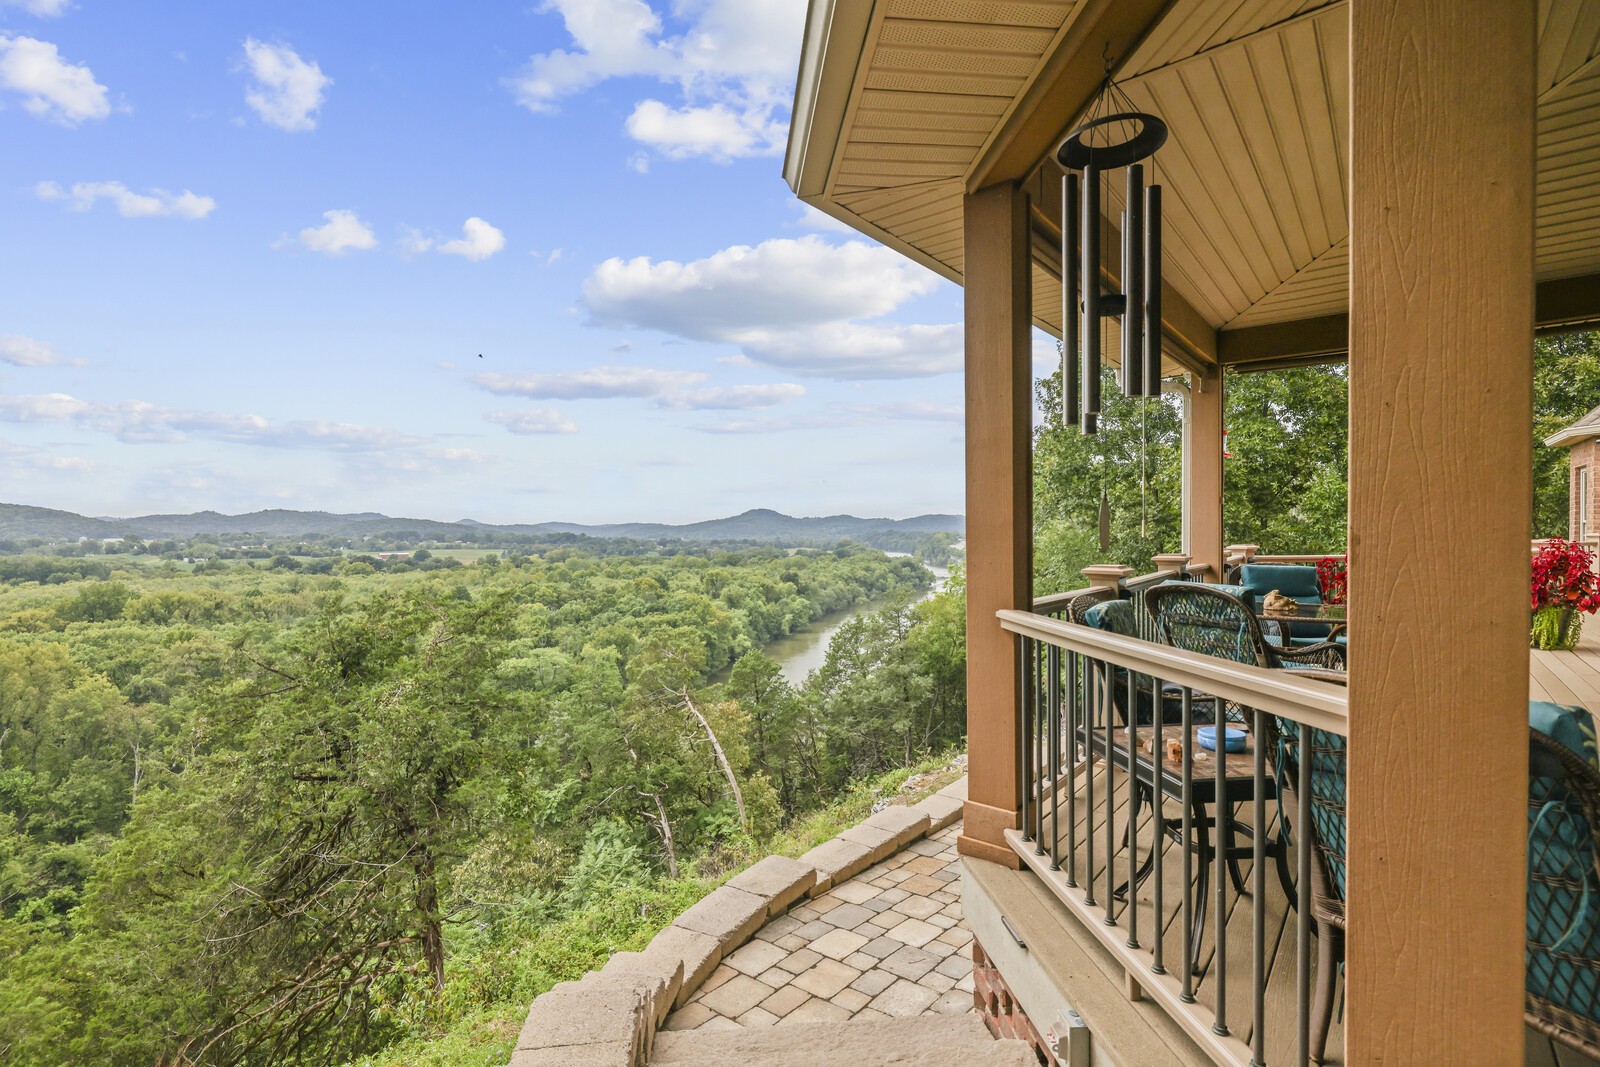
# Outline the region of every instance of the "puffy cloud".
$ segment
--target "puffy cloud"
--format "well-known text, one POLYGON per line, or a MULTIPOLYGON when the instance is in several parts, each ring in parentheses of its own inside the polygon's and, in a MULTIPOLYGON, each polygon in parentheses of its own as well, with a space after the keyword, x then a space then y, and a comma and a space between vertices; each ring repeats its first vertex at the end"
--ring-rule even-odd
POLYGON ((56 183, 47 181, 36 184, 35 192, 39 199, 68 201, 72 210, 87 211, 99 200, 110 200, 123 217, 176 217, 191 220, 203 219, 215 209, 216 203, 212 197, 198 195, 186 190, 178 194, 155 188, 144 194, 137 194, 118 181, 74 183, 68 191, 56 183))
POLYGON ((658 397, 703 381, 706 377, 704 373, 639 367, 603 367, 547 374, 508 375, 493 373, 481 373, 472 378, 475 383, 491 393, 539 399, 593 399, 658 397))
POLYGON ((244 42, 245 64, 253 83, 246 91, 246 102, 265 123, 290 132, 308 131, 316 128, 316 113, 322 105, 327 87, 333 83, 314 61, 307 62, 286 44, 268 44, 248 37, 244 42))
POLYGON ((61 364, 66 361, 58 350, 46 343, 29 337, 17 334, 0 335, 0 361, 17 367, 35 367, 61 364))
POLYGON ((813 235, 794 239, 773 239, 756 246, 734 246, 693 262, 610 259, 600 264, 584 283, 582 300, 596 324, 653 329, 691 340, 735 344, 751 360, 809 376, 855 379, 926 376, 957 370, 961 366, 962 338, 959 325, 908 325, 868 322, 938 288, 940 278, 889 249, 860 242, 833 245, 813 235))
POLYGON ((490 422, 503 426, 510 432, 523 435, 556 434, 572 434, 578 431, 577 424, 553 408, 546 407, 513 412, 509 411, 490 412, 484 417, 490 422))
MULTIPOLYGON (((340 255, 352 249, 367 250, 376 246, 378 242, 371 228, 351 210, 331 210, 323 213, 325 224, 319 227, 308 227, 299 232, 298 243, 313 251, 331 255, 340 255)), ((278 242, 279 247, 292 242, 285 239, 278 242)))
POLYGON ((574 47, 536 55, 510 83, 521 105, 538 112, 553 111, 560 99, 610 78, 645 76, 675 85, 681 98, 676 104, 648 98, 637 103, 626 124, 630 136, 670 158, 702 156, 717 160, 782 153, 805 8, 792 0, 705 0, 673 9, 683 23, 681 33, 669 33, 661 17, 645 0, 548 0, 543 9, 561 14, 574 47))
POLYGON ((627 133, 636 140, 670 158, 679 159, 702 155, 716 162, 728 162, 735 158, 770 153, 783 144, 788 124, 780 117, 775 117, 771 108, 745 108, 739 111, 726 105, 672 107, 653 98, 638 103, 626 123, 627 133))
POLYGON ((0 35, 0 87, 23 95, 23 107, 32 114, 64 125, 75 126, 83 121, 105 119, 111 111, 107 88, 96 81, 88 66, 72 64, 63 59, 54 44, 29 37, 0 35))
POLYGON ((461 256, 473 262, 482 261, 502 250, 507 242, 503 232, 479 217, 471 217, 463 224, 463 237, 443 243, 438 249, 441 253, 461 256))
POLYGON ((424 439, 387 428, 318 420, 297 420, 275 423, 256 415, 243 415, 172 408, 137 400, 114 402, 87 401, 64 393, 0 396, 0 421, 19 423, 62 423, 109 434, 126 443, 176 443, 194 438, 280 449, 313 449, 340 452, 360 452, 413 448, 425 443, 424 439))
POLYGON ((55 17, 63 14, 70 8, 70 0, 0 0, 0 8, 9 7, 19 8, 30 14, 41 17, 55 17))
POLYGON ((740 385, 685 391, 662 396, 657 402, 657 406, 673 410, 749 410, 770 407, 798 398, 807 392, 803 386, 791 383, 740 385))

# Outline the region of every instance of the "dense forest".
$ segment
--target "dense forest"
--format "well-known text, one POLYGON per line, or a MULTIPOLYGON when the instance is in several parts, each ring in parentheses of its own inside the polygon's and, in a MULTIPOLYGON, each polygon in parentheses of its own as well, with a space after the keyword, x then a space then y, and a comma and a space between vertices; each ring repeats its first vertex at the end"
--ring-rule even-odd
POLYGON ((718 880, 865 780, 959 746, 964 730, 964 607, 959 576, 943 594, 917 603, 931 580, 921 563, 846 544, 828 551, 767 549, 600 556, 565 548, 476 559, 337 560, 328 574, 277 561, 134 564, 117 557, 16 556, 0 560, 0 995, 0 1061, 22 1064, 336 1064, 375 1054, 431 1063, 434 1038, 497 1054, 533 994, 647 935, 718 880), (829 611, 873 601, 887 605, 848 623, 807 685, 792 688, 759 648, 829 611))

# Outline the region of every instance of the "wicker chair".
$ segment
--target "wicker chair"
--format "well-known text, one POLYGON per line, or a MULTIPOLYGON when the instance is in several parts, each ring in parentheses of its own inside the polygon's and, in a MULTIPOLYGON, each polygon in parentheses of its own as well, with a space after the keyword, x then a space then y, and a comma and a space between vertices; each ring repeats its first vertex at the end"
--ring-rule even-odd
POLYGON ((1592 1058, 1600 1058, 1600 860, 1591 831, 1600 821, 1600 771, 1596 770, 1591 724, 1581 736, 1565 734, 1566 743, 1539 730, 1530 728, 1528 876, 1525 1018, 1531 1027, 1592 1058))
POLYGON ((1196 583, 1174 582, 1154 587, 1145 594, 1147 607, 1154 617, 1161 640, 1175 647, 1241 663, 1271 668, 1303 666, 1340 670, 1345 666, 1345 646, 1331 640, 1303 646, 1276 645, 1267 640, 1253 611, 1241 598, 1219 589, 1196 583))
MULTIPOLYGON (((1302 848, 1309 844, 1313 854, 1310 891, 1311 916, 1319 943, 1316 982, 1311 1004, 1310 1054, 1313 1062, 1323 1063, 1336 996, 1337 980, 1345 958, 1346 823, 1347 754, 1344 736, 1311 728, 1310 806, 1312 824, 1303 830, 1302 848)), ((1270 715, 1266 720, 1267 750, 1280 781, 1279 793, 1284 811, 1294 810, 1298 803, 1295 786, 1299 779, 1299 726, 1291 721, 1270 715)), ((1319 679, 1343 684, 1341 672, 1317 671, 1319 679)))

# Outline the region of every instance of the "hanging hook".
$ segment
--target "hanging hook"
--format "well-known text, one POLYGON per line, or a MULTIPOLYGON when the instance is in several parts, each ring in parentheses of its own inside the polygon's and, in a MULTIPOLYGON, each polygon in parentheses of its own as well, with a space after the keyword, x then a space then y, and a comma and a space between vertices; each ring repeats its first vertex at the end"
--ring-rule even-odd
POLYGON ((1113 56, 1108 39, 1104 46, 1102 56, 1104 67, 1104 71, 1108 85, 1111 80, 1111 74, 1113 63, 1113 56))

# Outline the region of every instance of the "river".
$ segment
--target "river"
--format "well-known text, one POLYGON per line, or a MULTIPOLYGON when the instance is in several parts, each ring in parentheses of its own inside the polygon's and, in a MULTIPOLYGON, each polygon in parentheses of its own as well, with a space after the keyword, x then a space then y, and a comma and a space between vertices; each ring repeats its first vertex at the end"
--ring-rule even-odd
MULTIPOLYGON (((780 665, 782 676, 794 686, 802 684, 810 672, 822 666, 832 637, 844 624, 862 613, 878 610, 884 606, 884 600, 874 600, 818 618, 802 630, 770 642, 762 651, 780 665)), ((946 568, 929 566, 935 580, 933 587, 917 600, 927 599, 941 588, 950 575, 946 568)), ((890 555, 905 555, 901 553, 886 553, 890 555)))

